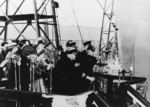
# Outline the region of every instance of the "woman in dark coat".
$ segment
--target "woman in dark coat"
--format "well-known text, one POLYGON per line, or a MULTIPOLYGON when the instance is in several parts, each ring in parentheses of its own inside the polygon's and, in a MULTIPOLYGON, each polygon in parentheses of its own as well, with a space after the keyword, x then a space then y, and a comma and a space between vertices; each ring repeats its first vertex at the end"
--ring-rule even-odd
POLYGON ((15 87, 15 69, 17 73, 17 83, 19 85, 18 81, 20 77, 21 86, 19 90, 29 91, 30 77, 30 62, 29 64, 30 60, 27 57, 27 56, 32 54, 36 54, 36 50, 30 43, 26 43, 30 41, 26 40, 22 40, 21 42, 20 40, 19 46, 14 48, 13 50, 12 48, 11 54, 7 56, 6 60, 7 59, 9 59, 9 61, 11 64, 10 68, 11 66, 11 68, 9 72, 9 77, 8 81, 7 88, 12 89, 16 88, 15 87), (18 64, 16 64, 16 68, 14 65, 12 56, 16 55, 14 56, 20 56, 21 60, 21 64, 19 67, 18 64), (20 74, 19 76, 18 72, 20 72, 20 74), (20 67, 20 71, 19 69, 20 67))

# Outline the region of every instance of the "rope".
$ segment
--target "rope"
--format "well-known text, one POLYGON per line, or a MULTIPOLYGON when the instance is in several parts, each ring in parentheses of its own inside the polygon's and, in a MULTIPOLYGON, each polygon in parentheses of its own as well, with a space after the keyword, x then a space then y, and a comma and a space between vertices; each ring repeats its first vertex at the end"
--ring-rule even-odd
POLYGON ((70 5, 71 3, 72 10, 74 14, 74 15, 77 25, 80 35, 82 42, 83 43, 84 43, 82 35, 80 29, 77 19, 75 13, 71 0, 70 1, 70 5))

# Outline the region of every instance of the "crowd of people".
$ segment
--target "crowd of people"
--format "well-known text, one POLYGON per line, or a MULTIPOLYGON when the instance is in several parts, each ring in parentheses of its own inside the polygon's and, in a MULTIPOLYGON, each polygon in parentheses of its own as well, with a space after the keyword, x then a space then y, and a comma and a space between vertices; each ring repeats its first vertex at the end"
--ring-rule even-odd
POLYGON ((55 48, 52 42, 47 43, 46 44, 42 38, 39 38, 35 44, 31 44, 29 40, 27 40, 13 41, 10 46, 10 44, 6 42, 1 43, 0 62, 0 80, 4 79, 2 78, 7 78, 7 82, 6 87, 8 89, 14 89, 28 91, 47 93, 59 94, 66 95, 73 95, 88 91, 89 90, 94 88, 92 86, 95 79, 93 72, 93 69, 95 65, 100 66, 102 66, 94 55, 95 49, 91 41, 87 41, 83 43, 84 47, 84 51, 79 51, 77 45, 76 47, 76 42, 69 40, 66 44, 66 50, 63 49, 62 46, 55 48))

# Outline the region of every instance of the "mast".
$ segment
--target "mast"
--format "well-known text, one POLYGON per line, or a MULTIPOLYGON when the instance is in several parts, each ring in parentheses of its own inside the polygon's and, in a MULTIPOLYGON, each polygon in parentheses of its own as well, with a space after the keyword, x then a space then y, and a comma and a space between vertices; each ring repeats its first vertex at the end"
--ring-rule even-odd
MULTIPOLYGON (((5 24, 6 28, 5 28, 4 41, 7 41, 7 28, 8 30, 7 24, 8 22, 6 20, 5 24)), ((6 15, 8 15, 8 6, 9 2, 10 1, 6 0, 6 15)))
MULTIPOLYGON (((109 43, 111 28, 111 24, 113 23, 109 22, 108 37, 107 38, 107 47, 109 43)), ((111 20, 113 16, 113 12, 114 4, 114 0, 112 2, 112 4, 111 11, 109 19, 111 20)))
POLYGON ((105 0, 104 7, 103 16, 101 29, 100 37, 99 50, 99 57, 101 53, 100 51, 102 50, 102 39, 104 38, 102 38, 104 26, 105 13, 106 3, 108 1, 105 0))
POLYGON ((52 9, 53 20, 54 26, 54 30, 56 43, 56 48, 60 47, 59 46, 59 37, 58 33, 57 24, 56 15, 55 8, 58 8, 59 7, 57 2, 56 2, 53 0, 51 0, 51 3, 52 7, 51 5, 52 9))
POLYGON ((109 43, 114 37, 113 36, 110 40, 110 33, 114 32, 115 31, 111 30, 111 26, 115 27, 114 26, 115 23, 111 20, 113 20, 114 12, 114 0, 110 0, 110 1, 105 0, 104 6, 103 7, 99 1, 98 2, 103 11, 102 25, 101 28, 100 38, 99 49, 99 55, 101 55, 101 51, 103 51, 103 49, 107 47, 109 43), (104 39, 105 41, 104 35, 107 39, 106 42, 104 41, 104 44, 102 43, 102 39, 103 41, 104 39), (109 24, 106 23, 110 22, 109 23, 109 24))
MULTIPOLYGON (((45 21, 45 23, 43 27, 44 27, 44 30, 48 38, 49 38, 49 32, 48 19, 43 20, 45 21)), ((45 0, 42 0, 43 4, 44 4, 43 9, 43 15, 46 15, 47 17, 47 10, 46 5, 44 1, 45 0)), ((49 42, 47 38, 45 36, 44 38, 45 42, 48 43, 49 42)))
POLYGON ((36 27, 37 38, 38 37, 42 36, 40 34, 39 23, 38 19, 37 6, 36 0, 33 0, 34 8, 34 15, 36 27))

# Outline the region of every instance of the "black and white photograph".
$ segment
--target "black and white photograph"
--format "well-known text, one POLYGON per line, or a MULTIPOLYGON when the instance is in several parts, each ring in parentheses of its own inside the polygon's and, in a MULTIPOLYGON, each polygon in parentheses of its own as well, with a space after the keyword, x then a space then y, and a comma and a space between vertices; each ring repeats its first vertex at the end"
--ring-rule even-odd
POLYGON ((150 25, 150 0, 0 0, 0 107, 150 107, 150 25))

